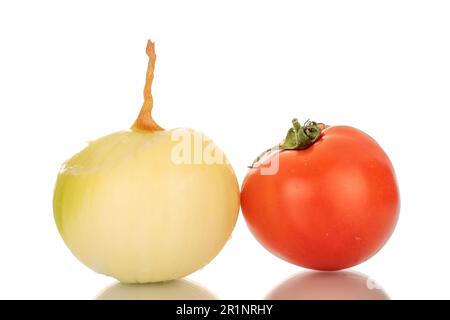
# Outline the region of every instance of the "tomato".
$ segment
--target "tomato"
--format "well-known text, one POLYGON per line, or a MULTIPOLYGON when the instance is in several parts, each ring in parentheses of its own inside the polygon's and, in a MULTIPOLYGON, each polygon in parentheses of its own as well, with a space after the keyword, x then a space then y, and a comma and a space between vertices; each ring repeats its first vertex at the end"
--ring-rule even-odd
POLYGON ((249 228, 260 243, 275 255, 290 262, 307 268, 319 270, 337 270, 351 267, 365 261, 382 248, 394 230, 398 218, 400 205, 399 192, 393 167, 388 157, 375 140, 360 130, 346 126, 317 126, 320 130, 316 140, 309 146, 301 150, 279 150, 255 166, 251 168, 242 185, 241 200, 242 210, 249 228), (274 160, 278 160, 279 166, 277 171, 273 174, 264 173, 264 169, 273 166, 274 160))

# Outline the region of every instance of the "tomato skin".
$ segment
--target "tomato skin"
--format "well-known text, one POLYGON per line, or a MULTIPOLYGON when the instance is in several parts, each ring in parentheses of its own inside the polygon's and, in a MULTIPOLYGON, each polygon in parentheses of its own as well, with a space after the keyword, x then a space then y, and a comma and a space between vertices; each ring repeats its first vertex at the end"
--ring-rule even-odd
POLYGON ((395 173, 390 160, 375 140, 360 130, 346 126, 327 127, 315 144, 304 150, 281 151, 249 171, 242 185, 241 198, 242 211, 250 230, 263 246, 276 255, 290 262, 307 268, 319 270, 338 270, 348 268, 363 262, 380 250, 393 232, 399 215, 400 199, 395 173), (270 166, 274 156, 279 156, 279 171, 272 175, 261 175, 261 169, 270 166))

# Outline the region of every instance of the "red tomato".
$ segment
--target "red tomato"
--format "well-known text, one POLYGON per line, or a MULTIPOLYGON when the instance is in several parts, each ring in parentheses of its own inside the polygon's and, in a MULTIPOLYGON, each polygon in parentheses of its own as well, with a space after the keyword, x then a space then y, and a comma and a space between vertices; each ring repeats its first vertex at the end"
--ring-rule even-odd
POLYGON ((394 230, 398 218, 400 205, 399 192, 393 167, 388 157, 375 140, 361 131, 348 126, 336 126, 326 128, 315 143, 305 150, 281 150, 250 170, 243 183, 241 197, 242 210, 251 232, 272 253, 290 262, 307 268, 319 270, 337 270, 351 267, 365 261, 382 248, 394 230), (279 157, 279 169, 274 175, 263 175, 260 169, 269 167, 275 156, 279 157))

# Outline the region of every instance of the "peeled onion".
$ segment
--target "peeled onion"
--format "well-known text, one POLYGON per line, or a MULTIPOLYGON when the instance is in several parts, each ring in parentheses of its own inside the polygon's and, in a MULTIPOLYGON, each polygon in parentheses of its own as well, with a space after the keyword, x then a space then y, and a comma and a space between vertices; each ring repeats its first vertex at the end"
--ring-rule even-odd
POLYGON ((190 129, 163 130, 150 116, 153 104, 151 89, 155 59, 154 45, 150 40, 146 49, 150 58, 144 95, 144 104, 136 121, 130 130, 116 132, 89 143, 87 147, 64 163, 58 175, 54 196, 54 217, 61 236, 74 255, 87 266, 97 272, 112 276, 124 283, 144 283, 171 280, 185 276, 205 266, 217 255, 229 238, 235 225, 239 208, 239 189, 236 177, 226 158, 213 142, 202 134, 190 129))

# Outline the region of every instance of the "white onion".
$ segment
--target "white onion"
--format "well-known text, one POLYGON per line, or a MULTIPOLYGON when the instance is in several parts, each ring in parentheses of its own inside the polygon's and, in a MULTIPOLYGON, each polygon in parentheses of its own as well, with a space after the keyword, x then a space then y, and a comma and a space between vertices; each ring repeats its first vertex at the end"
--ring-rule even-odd
POLYGON ((64 164, 58 176, 54 196, 54 213, 57 226, 66 244, 77 258, 97 272, 112 276, 125 283, 143 283, 170 280, 185 276, 204 266, 217 255, 229 238, 235 225, 239 208, 239 188, 235 174, 220 150, 205 136, 190 129, 163 130, 151 118, 152 101, 151 96, 151 85, 155 58, 153 44, 149 42, 148 51, 150 58, 145 94, 145 101, 140 114, 131 130, 117 132, 94 141, 64 164))

